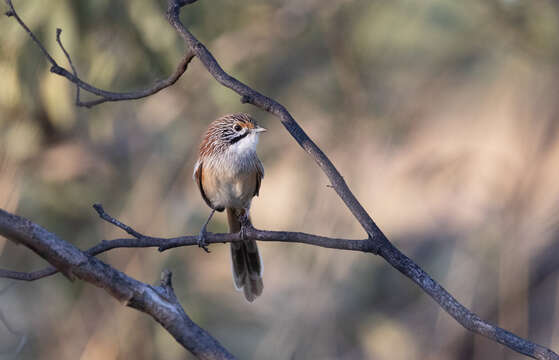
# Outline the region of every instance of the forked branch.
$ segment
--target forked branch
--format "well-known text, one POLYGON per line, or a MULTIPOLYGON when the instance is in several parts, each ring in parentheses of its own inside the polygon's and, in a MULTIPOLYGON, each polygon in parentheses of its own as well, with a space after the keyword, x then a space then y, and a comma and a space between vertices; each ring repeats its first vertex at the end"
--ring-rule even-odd
MULTIPOLYGON (((161 251, 184 246, 198 246, 198 235, 183 236, 170 238, 161 238, 144 235, 106 213, 101 205, 97 204, 93 206, 102 219, 118 227, 134 237, 109 240, 105 240, 85 251, 91 257, 116 248, 147 248, 154 247, 161 251)), ((268 231, 250 228, 245 233, 247 239, 272 242, 286 242, 306 244, 335 249, 365 252, 372 252, 372 244, 368 239, 360 240, 333 238, 297 232, 275 231, 268 231)), ((58 270, 54 267, 48 267, 32 272, 22 272, 0 269, 0 278, 6 278, 25 281, 33 281, 56 274, 58 270)), ((227 243, 241 240, 240 233, 207 233, 206 239, 208 244, 227 243)))
POLYGON ((138 99, 150 96, 176 83, 176 82, 186 70, 194 55, 193 51, 187 51, 178 65, 174 73, 165 79, 157 81, 149 87, 144 89, 128 92, 114 92, 100 89, 86 82, 79 78, 75 67, 68 52, 64 47, 60 38, 62 30, 57 28, 56 35, 57 42, 65 56, 72 70, 72 73, 58 64, 34 33, 30 30, 17 13, 12 3, 12 0, 5 0, 9 9, 4 15, 15 18, 39 48, 51 65, 50 71, 56 74, 64 77, 76 85, 76 96, 75 103, 77 106, 89 108, 102 103, 138 99), (80 88, 100 98, 89 101, 82 101, 80 97, 80 88))
POLYGON ((148 314, 164 327, 179 343, 200 359, 212 360, 221 359, 234 359, 234 357, 210 335, 191 320, 185 312, 174 293, 171 282, 171 275, 168 271, 163 273, 160 286, 149 285, 132 278, 84 252, 33 222, 0 209, 0 234, 29 248, 71 279, 77 278, 103 289, 109 294, 123 304, 148 314))

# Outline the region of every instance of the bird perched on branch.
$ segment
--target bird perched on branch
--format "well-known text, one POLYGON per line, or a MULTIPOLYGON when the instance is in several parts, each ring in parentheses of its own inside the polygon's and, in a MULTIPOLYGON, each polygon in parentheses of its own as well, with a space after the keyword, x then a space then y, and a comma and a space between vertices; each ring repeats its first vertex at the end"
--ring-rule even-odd
POLYGON ((263 166, 256 153, 256 147, 260 133, 267 130, 258 125, 250 115, 242 113, 238 113, 224 116, 212 122, 206 132, 199 148, 199 155, 194 168, 193 177, 199 188, 202 197, 212 210, 208 219, 201 229, 198 245, 208 251, 205 239, 207 225, 216 211, 220 212, 226 210, 230 233, 241 232, 242 241, 230 243, 234 284, 238 290, 242 289, 247 300, 251 302, 263 292, 262 270, 262 264, 256 241, 245 239, 245 231, 252 226, 249 214, 250 205, 253 197, 258 195, 264 172, 263 166))

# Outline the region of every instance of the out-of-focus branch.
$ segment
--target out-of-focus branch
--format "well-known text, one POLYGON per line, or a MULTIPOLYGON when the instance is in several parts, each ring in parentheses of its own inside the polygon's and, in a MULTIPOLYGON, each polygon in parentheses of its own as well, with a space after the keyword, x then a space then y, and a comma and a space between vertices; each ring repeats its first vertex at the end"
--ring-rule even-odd
POLYGON ((26 343, 28 338, 27 334, 21 333, 12 328, 9 323, 5 317, 4 313, 0 309, 0 323, 5 326, 9 333, 15 337, 19 338, 17 346, 13 349, 8 350, 0 351, 0 355, 11 355, 11 357, 16 358, 18 354, 22 351, 26 343))
MULTIPOLYGON (((559 360, 559 356, 551 350, 536 344, 482 320, 475 314, 461 304, 419 266, 395 247, 383 233, 354 195, 341 175, 330 160, 302 129, 283 105, 251 88, 225 72, 210 52, 182 23, 179 18, 181 7, 196 2, 196 0, 168 0, 167 17, 170 23, 180 35, 186 44, 188 56, 197 56, 210 74, 221 84, 241 96, 241 102, 251 104, 278 117, 286 129, 303 149, 311 156, 326 175, 336 192, 369 236, 365 242, 368 252, 381 256, 391 265, 414 282, 465 328, 494 340, 518 352, 537 359, 552 359, 559 360)), ((6 0, 11 9, 6 15, 14 16, 40 47, 53 66, 52 71, 67 78, 82 88, 103 97, 102 91, 82 82, 79 78, 58 66, 13 10, 10 0, 6 0)), ((220 237, 224 234, 212 234, 210 238, 216 240, 213 236, 220 237)), ((67 269, 56 266, 63 271, 67 269)), ((261 231, 258 235, 264 235, 261 231)))
MULTIPOLYGON (((22 351, 27 341, 28 336, 24 333, 22 333, 16 330, 10 325, 5 316, 3 311, 0 308, 0 322, 8 331, 12 335, 19 338, 18 344, 14 349, 6 350, 0 350, 0 355, 9 355, 14 358, 16 358, 18 354, 22 351)), ((6 293, 14 284, 14 281, 0 290, 0 296, 6 293)))
POLYGON ((234 359, 234 357, 209 334, 193 322, 187 315, 177 299, 172 288, 170 272, 164 272, 159 286, 148 285, 130 277, 82 251, 36 224, 24 218, 9 213, 0 209, 0 235, 25 246, 32 250, 70 278, 77 278, 92 284, 103 289, 122 303, 150 315, 158 322, 183 346, 200 359, 214 360, 219 359, 234 359))
MULTIPOLYGON (((27 26, 19 16, 14 7, 11 0, 5 0, 9 9, 4 15, 15 18, 40 49, 51 65, 50 71, 56 74, 64 77, 77 86, 75 102, 77 106, 90 108, 91 107, 106 102, 110 102, 139 99, 152 95, 176 83, 176 82, 186 70, 194 55, 193 51, 187 51, 178 65, 174 73, 165 79, 156 81, 153 85, 147 88, 135 91, 127 92, 114 92, 100 89, 93 86, 78 77, 77 72, 69 54, 62 44, 60 37, 61 29, 57 29, 56 35, 58 44, 63 52, 71 67, 72 72, 70 72, 56 62, 37 37, 27 26), (92 94, 99 96, 99 99, 88 101, 81 101, 80 96, 80 88, 92 94)), ((185 4, 190 3, 186 0, 185 4)))

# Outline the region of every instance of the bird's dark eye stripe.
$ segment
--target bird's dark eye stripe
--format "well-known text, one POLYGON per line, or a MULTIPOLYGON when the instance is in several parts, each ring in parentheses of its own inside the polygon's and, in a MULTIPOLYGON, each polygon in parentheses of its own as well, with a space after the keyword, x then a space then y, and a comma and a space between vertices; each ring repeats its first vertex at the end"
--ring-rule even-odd
POLYGON ((243 138, 250 134, 249 133, 248 131, 244 133, 229 140, 230 145, 234 144, 239 141, 243 138))

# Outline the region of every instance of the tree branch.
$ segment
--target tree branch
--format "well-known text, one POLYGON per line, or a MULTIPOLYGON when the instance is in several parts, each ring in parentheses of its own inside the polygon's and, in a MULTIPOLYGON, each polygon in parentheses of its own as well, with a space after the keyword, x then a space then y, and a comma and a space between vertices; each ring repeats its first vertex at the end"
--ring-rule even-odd
POLYGON ((0 234, 27 247, 53 265, 60 271, 73 278, 77 278, 90 283, 105 290, 113 297, 125 305, 151 315, 158 322, 183 346, 200 359, 214 360, 219 359, 235 359, 232 355, 204 330, 194 323, 187 315, 174 294, 171 283, 171 273, 164 272, 160 286, 151 286, 130 277, 82 251, 36 224, 24 218, 9 213, 0 209, 0 234))
MULTIPOLYGON (((416 264, 404 255, 398 256, 399 250, 385 246, 378 255, 382 256, 395 268, 411 279, 438 302, 441 306, 445 310, 467 329, 505 345, 518 352, 536 359, 559 359, 556 353, 542 346, 525 339, 483 320, 463 306, 416 264)), ((197 235, 168 238, 160 238, 143 235, 132 228, 107 214, 100 204, 95 204, 94 208, 102 219, 132 234, 134 238, 117 239, 108 241, 104 241, 86 251, 86 255, 96 255, 117 248, 157 247, 160 251, 183 246, 197 246, 198 239, 197 235)), ((271 241, 301 243, 329 248, 374 253, 376 249, 371 239, 355 240, 332 238, 297 232, 266 231, 253 228, 246 231, 246 238, 261 241, 271 241)), ((4 270, 0 270, 0 277, 31 281, 57 273, 57 268, 46 268, 32 273, 16 272, 4 270)), ((242 241, 240 233, 224 233, 220 234, 208 233, 207 240, 208 244, 242 241)), ((2 210, 0 210, 0 235, 2 232, 2 210)), ((4 230, 6 235, 10 233, 9 228, 4 230)))
MULTIPOLYGON (((110 240, 105 240, 85 251, 87 255, 94 256, 116 248, 143 248, 156 247, 160 251, 186 246, 198 246, 198 235, 194 235, 168 238, 162 238, 147 236, 140 233, 106 213, 100 204, 95 204, 94 208, 102 219, 120 228, 135 237, 110 240)), ((246 238, 259 241, 299 243, 335 249, 367 252, 371 252, 372 244, 368 239, 356 240, 332 238, 297 232, 273 231, 268 231, 252 228, 245 231, 246 238)), ((0 278, 7 278, 17 280, 32 281, 56 274, 58 270, 54 267, 49 267, 33 272, 20 272, 0 269, 0 278)), ((242 240, 239 233, 212 233, 208 232, 206 238, 207 244, 226 243, 242 240)))
POLYGON ((60 66, 58 64, 35 35, 20 18, 13 5, 11 0, 4 0, 10 9, 4 14, 9 17, 14 17, 44 54, 51 66, 50 70, 51 72, 64 77, 76 85, 76 98, 75 102, 77 106, 90 108, 105 102, 110 102, 139 99, 152 95, 176 83, 176 82, 186 70, 194 55, 193 51, 187 51, 178 65, 174 73, 165 79, 156 81, 152 86, 144 89, 128 92, 115 92, 99 89, 82 80, 78 77, 77 72, 69 54, 64 47, 60 39, 61 29, 57 29, 56 36, 57 42, 64 54, 72 69, 72 73, 60 66), (80 88, 92 94, 99 96, 99 99, 82 102, 80 98, 80 88))
MULTIPOLYGON (((368 235, 368 239, 362 242, 369 252, 379 255, 395 268, 414 282, 465 328, 494 340, 518 352, 537 359, 559 359, 557 354, 546 348, 519 337, 505 330, 484 321, 460 303, 415 263, 391 244, 351 191, 341 175, 329 159, 301 128, 284 106, 272 99, 258 92, 226 73, 205 46, 196 39, 181 22, 179 17, 181 8, 197 0, 168 0, 167 19, 185 41, 188 56, 197 56, 210 74, 222 85, 229 88, 241 96, 241 102, 251 104, 278 117, 286 129, 298 143, 315 161, 329 179, 332 186, 350 211, 359 222, 368 235)), ((67 78, 83 89, 101 96, 113 94, 92 87, 56 64, 52 58, 16 14, 10 0, 6 0, 11 9, 6 15, 14 16, 40 47, 45 55, 53 65, 52 71, 67 78)), ((284 241, 293 241, 295 234, 300 234, 301 242, 310 243, 317 240, 314 235, 294 233, 264 232, 256 230, 248 235, 258 240, 265 240, 273 236, 275 241, 280 237, 284 241)), ((215 242, 236 241, 235 234, 212 234, 207 237, 215 242)), ((338 245, 332 247, 340 249, 348 246, 343 239, 331 239, 338 245)), ((55 265, 62 272, 73 269, 55 265)), ((323 246, 321 240, 313 245, 323 246)), ((152 241, 157 238, 147 238, 146 241, 152 241)), ((192 240, 185 238, 181 241, 188 242, 192 240)), ((123 97, 117 100, 127 100, 123 97)))

